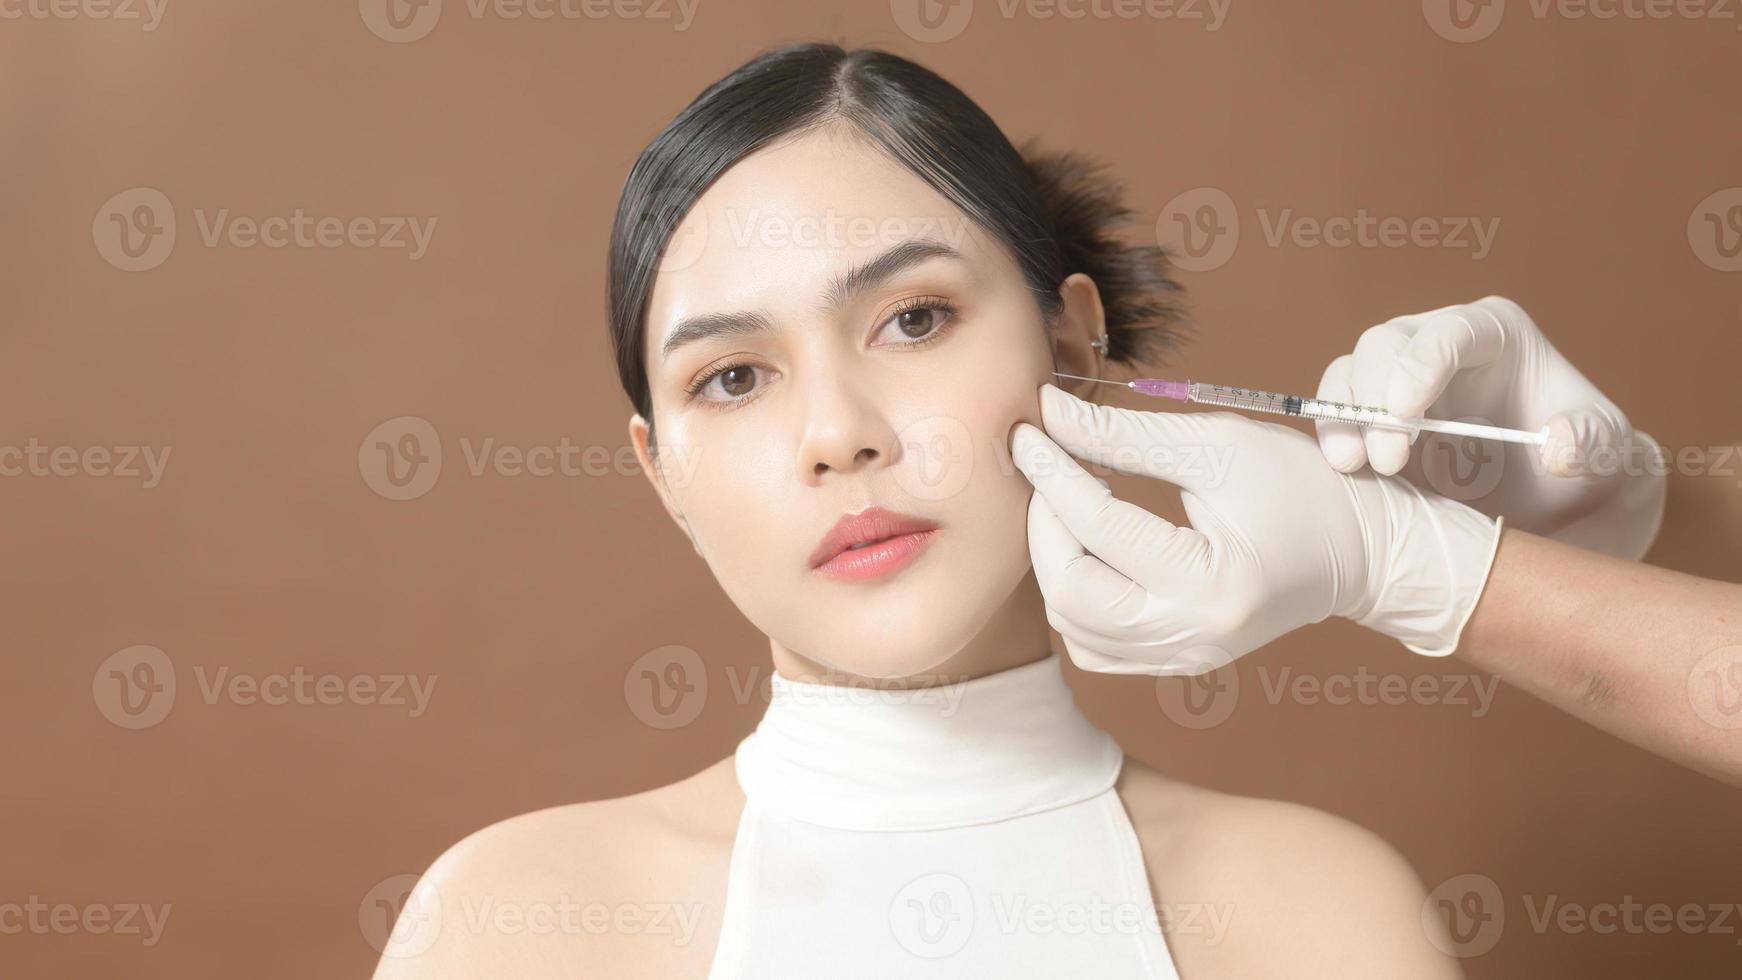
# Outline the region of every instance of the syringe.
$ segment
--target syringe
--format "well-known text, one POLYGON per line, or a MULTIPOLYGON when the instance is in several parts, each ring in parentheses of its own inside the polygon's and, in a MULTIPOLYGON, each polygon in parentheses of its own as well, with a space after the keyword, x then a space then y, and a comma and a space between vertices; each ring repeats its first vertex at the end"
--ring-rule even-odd
POLYGON ((1125 386, 1145 395, 1258 412, 1343 422, 1360 426, 1408 432, 1412 441, 1421 430, 1540 446, 1546 445, 1547 429, 1533 432, 1478 423, 1425 418, 1408 419, 1392 415, 1378 408, 1284 394, 1255 389, 1198 382, 1143 378, 1123 382, 1077 376, 1054 372, 1059 377, 1125 386))

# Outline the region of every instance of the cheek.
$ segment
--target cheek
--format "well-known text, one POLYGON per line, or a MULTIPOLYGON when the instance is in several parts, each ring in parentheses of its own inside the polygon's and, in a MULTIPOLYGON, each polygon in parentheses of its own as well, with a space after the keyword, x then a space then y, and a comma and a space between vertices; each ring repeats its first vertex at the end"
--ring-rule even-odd
POLYGON ((976 441, 1001 477, 1013 482, 1026 492, 1030 485, 1010 462, 1010 433, 1019 421, 1041 427, 1040 387, 1053 379, 1051 349, 1042 325, 1030 318, 1000 346, 979 352, 970 382, 952 392, 955 410, 976 435, 976 441))
POLYGON ((731 591, 737 582, 752 582, 770 574, 785 552, 773 545, 782 533, 791 533, 780 509, 767 504, 792 492, 791 467, 769 452, 766 440, 751 426, 722 427, 696 439, 681 426, 673 426, 670 432, 661 431, 662 465, 672 496, 716 577, 731 591))
POLYGON ((1026 562, 1026 514, 1032 486, 1010 460, 1010 430, 1020 421, 1040 425, 1039 387, 1050 376, 1051 360, 1039 324, 1034 324, 1032 344, 1008 343, 979 357, 967 383, 947 388, 932 398, 935 410, 960 422, 960 431, 971 435, 973 470, 954 501, 943 501, 953 519, 969 526, 990 560, 1026 562))

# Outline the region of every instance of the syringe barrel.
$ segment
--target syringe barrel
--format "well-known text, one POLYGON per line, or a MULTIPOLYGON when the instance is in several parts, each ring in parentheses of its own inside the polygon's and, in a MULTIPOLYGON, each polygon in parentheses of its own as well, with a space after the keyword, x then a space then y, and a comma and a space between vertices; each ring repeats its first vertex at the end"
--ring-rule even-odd
POLYGON ((1343 422, 1360 426, 1382 428, 1408 432, 1414 436, 1420 425, 1370 407, 1296 396, 1256 389, 1193 382, 1191 398, 1194 402, 1273 414, 1343 422))
POLYGON ((1233 386, 1194 382, 1191 386, 1191 401, 1199 403, 1283 415, 1301 415, 1302 398, 1274 392, 1233 386))
MULTIPOLYGON (((1197 382, 1186 382, 1187 401, 1249 411, 1337 422, 1407 433, 1412 444, 1423 430, 1453 435, 1544 446, 1547 430, 1525 431, 1468 421, 1397 417, 1377 407, 1289 395, 1257 389, 1197 382)), ((1179 382, 1142 379, 1133 386, 1145 393, 1178 398, 1179 382)))

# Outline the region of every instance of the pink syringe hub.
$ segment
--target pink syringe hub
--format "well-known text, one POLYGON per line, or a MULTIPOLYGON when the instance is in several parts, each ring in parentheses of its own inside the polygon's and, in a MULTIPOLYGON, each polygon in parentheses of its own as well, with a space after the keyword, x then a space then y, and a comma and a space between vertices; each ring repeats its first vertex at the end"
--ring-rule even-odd
POLYGON ((1130 385, 1134 390, 1147 395, 1170 398, 1182 401, 1189 401, 1191 383, 1187 381, 1160 379, 1139 378, 1131 381, 1130 385))

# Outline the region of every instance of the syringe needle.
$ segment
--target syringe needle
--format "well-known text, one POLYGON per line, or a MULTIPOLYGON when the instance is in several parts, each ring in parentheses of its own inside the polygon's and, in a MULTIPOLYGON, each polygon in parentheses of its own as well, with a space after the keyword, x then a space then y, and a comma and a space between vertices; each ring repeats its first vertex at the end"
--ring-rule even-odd
POLYGON ((1092 378, 1066 374, 1059 372, 1053 372, 1056 376, 1061 377, 1100 383, 1112 384, 1124 387, 1131 387, 1128 383, 1096 378, 1092 378))

